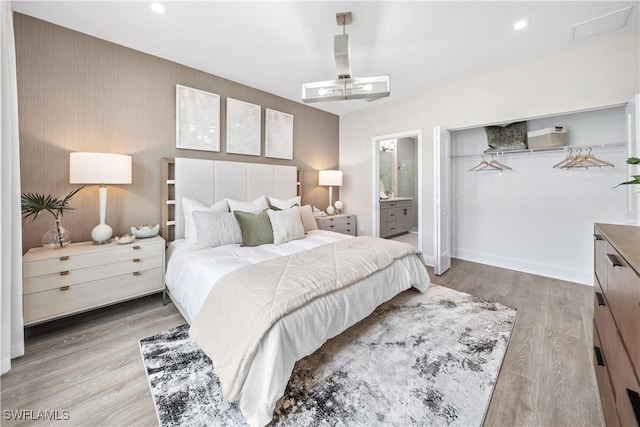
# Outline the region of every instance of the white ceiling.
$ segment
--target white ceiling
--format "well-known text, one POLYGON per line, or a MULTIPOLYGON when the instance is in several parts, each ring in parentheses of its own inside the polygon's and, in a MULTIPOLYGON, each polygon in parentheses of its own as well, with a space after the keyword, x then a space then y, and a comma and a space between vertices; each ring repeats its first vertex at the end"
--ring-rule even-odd
MULTIPOLYGON (((638 31, 640 2, 636 1, 494 2, 415 1, 411 2, 265 1, 257 2, 235 1, 185 1, 163 2, 169 9, 164 17, 151 11, 150 2, 40 1, 12 1, 13 10, 216 75, 296 101, 301 102, 301 82, 335 79, 336 71, 333 55, 333 35, 343 32, 336 22, 335 13, 349 11, 353 12, 353 23, 345 28, 350 37, 352 75, 357 76, 391 74, 391 99, 398 99, 448 81, 465 78, 599 41, 625 31, 638 31), (570 41, 569 26, 631 5, 633 9, 625 27, 578 41, 570 41), (515 20, 527 17, 532 25, 520 33, 512 29, 515 20)), ((383 99, 371 103, 359 100, 310 104, 338 115, 389 101, 383 99)))

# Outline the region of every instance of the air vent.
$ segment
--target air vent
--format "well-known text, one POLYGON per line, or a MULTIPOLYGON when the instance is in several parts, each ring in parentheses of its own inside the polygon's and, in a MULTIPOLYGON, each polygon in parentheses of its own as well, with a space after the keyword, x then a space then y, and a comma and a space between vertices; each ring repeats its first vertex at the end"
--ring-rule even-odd
POLYGON ((595 17, 570 26, 569 29, 569 41, 578 41, 619 29, 625 26, 633 6, 629 6, 597 17, 595 17))

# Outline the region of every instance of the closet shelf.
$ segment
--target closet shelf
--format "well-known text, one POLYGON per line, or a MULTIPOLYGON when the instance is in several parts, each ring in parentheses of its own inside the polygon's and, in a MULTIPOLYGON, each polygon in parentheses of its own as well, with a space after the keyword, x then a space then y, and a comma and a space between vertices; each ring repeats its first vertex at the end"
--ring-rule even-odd
POLYGON ((623 148, 626 146, 626 142, 617 142, 619 143, 597 144, 578 146, 567 146, 543 148, 537 148, 517 150, 494 151, 490 150, 480 153, 473 154, 453 155, 451 157, 452 159, 459 158, 468 158, 485 156, 490 155, 506 155, 517 154, 536 153, 559 152, 565 152, 571 150, 580 150, 578 149, 586 150, 590 149, 599 150, 611 150, 623 148))

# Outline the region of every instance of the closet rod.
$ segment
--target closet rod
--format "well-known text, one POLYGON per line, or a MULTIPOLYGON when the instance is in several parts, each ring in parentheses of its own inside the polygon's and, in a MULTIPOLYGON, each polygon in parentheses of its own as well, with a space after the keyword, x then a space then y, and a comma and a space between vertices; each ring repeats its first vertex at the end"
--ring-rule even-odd
POLYGON ((600 150, 600 149, 607 150, 611 149, 612 150, 622 148, 626 146, 626 142, 619 142, 617 143, 584 145, 580 146, 564 146, 558 147, 538 148, 514 150, 496 151, 489 150, 482 153, 473 154, 455 155, 450 156, 452 159, 461 158, 480 157, 484 155, 505 155, 516 154, 545 152, 553 152, 573 150, 583 149, 585 150, 590 148, 600 150))

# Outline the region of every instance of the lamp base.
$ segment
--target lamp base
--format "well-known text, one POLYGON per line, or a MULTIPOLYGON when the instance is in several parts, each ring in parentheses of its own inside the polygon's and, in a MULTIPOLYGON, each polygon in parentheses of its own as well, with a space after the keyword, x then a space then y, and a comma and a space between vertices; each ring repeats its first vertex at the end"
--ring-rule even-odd
POLYGON ((101 223, 93 228, 91 235, 94 244, 105 244, 110 243, 113 232, 111 227, 107 224, 101 223))

